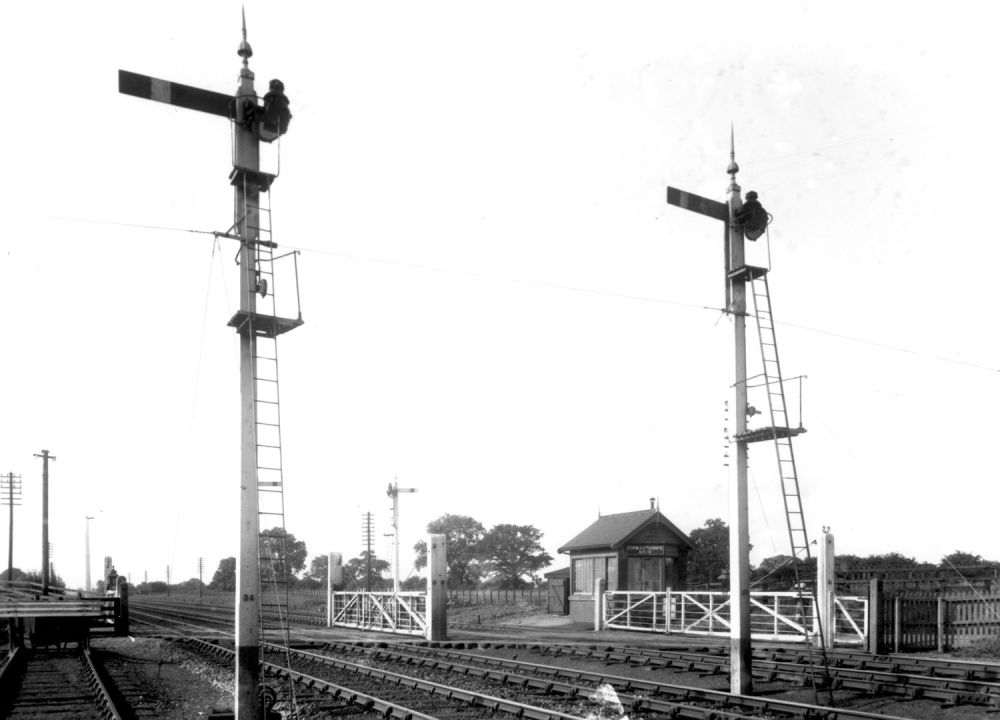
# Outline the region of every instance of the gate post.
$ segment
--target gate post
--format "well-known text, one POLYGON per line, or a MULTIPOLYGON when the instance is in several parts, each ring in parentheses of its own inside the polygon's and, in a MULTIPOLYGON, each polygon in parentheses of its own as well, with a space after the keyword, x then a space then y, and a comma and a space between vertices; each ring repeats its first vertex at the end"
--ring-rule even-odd
POLYGON ((594 630, 597 631, 604 629, 603 597, 605 585, 605 579, 595 579, 594 586, 594 630))
POLYGON ((428 576, 426 610, 426 640, 431 641, 440 641, 446 639, 447 578, 447 561, 446 538, 445 534, 430 534, 428 538, 428 576))
POLYGON ((332 597, 333 587, 342 584, 342 554, 332 552, 328 554, 328 565, 326 595, 327 619, 327 627, 332 627, 333 615, 333 601, 332 597))
POLYGON ((944 596, 939 594, 937 598, 937 652, 944 652, 945 648, 945 628, 946 608, 944 596))
POLYGON ((835 575, 834 536, 824 528, 820 546, 817 557, 817 579, 816 592, 817 612, 820 628, 820 643, 825 647, 832 647, 835 639, 835 575))
POLYGON ((868 652, 872 654, 879 654, 883 635, 884 618, 881 611, 882 594, 881 581, 878 577, 870 580, 868 613, 869 617, 868 629, 869 633, 867 640, 868 652))
POLYGON ((118 584, 119 596, 118 614, 115 618, 114 625, 114 634, 121 636, 127 636, 129 633, 129 586, 127 582, 123 581, 118 584))

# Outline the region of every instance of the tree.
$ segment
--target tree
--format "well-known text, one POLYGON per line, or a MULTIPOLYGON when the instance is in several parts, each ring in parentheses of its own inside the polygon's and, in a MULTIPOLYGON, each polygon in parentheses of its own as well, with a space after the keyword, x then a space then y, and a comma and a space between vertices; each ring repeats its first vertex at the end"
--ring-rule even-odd
POLYGON ((961 551, 956 551, 943 557, 939 565, 942 568, 950 569, 954 567, 971 566, 981 565, 985 562, 980 555, 961 551))
POLYGON ((689 535, 694 548, 688 555, 686 576, 690 586, 715 584, 723 571, 729 571, 729 529, 725 522, 718 518, 706 520, 704 527, 693 530, 689 535))
POLYGON ((202 582, 197 578, 193 577, 185 581, 172 586, 183 592, 197 593, 202 585, 202 582))
POLYGON ((985 560, 981 555, 960 551, 956 551, 944 557, 938 567, 951 578, 958 576, 964 581, 994 579, 1000 574, 1000 563, 993 561, 985 560))
POLYGON ((481 546, 481 556, 490 572, 498 576, 500 588, 518 588, 530 584, 525 577, 532 582, 538 582, 538 571, 552 563, 552 558, 539 543, 543 533, 531 525, 500 524, 493 527, 484 537, 481 546))
POLYGON ((793 558, 789 555, 780 554, 765 559, 751 572, 751 579, 753 583, 761 583, 760 589, 779 589, 784 590, 794 586, 796 582, 801 582, 814 579, 816 575, 816 557, 807 559, 801 558, 793 562, 793 558))
MULTIPOLYGON (((484 572, 479 557, 479 549, 485 535, 485 529, 480 522, 468 516, 446 514, 427 525, 427 533, 432 534, 445 534, 447 542, 448 583, 454 587, 465 587, 476 586, 484 572)), ((425 540, 413 545, 417 555, 414 565, 418 570, 427 566, 427 548, 425 540)))
POLYGON ((921 567, 923 563, 920 563, 913 558, 907 557, 897 552, 889 552, 891 553, 877 554, 870 555, 862 560, 866 568, 887 570, 898 569, 913 569, 921 567))
POLYGON ((305 542, 296 540, 294 535, 281 528, 277 527, 260 532, 260 546, 259 551, 262 557, 270 557, 270 562, 262 563, 261 580, 270 580, 275 572, 279 578, 289 579, 304 569, 307 556, 307 550, 305 542))
POLYGON ((400 587, 402 591, 426 591, 427 587, 427 578, 418 576, 411 576, 402 581, 400 587))
POLYGON ((26 578, 26 573, 14 566, 10 571, 8 578, 8 569, 4 569, 0 574, 0 581, 5 581, 9 580, 14 581, 24 581, 26 578))
MULTIPOLYGON (((31 570, 24 572, 15 567, 11 573, 13 581, 31 583, 42 585, 42 576, 40 571, 31 570)), ((66 588, 65 581, 54 572, 50 574, 49 582, 49 586, 55 588, 66 588)), ((7 580, 7 570, 5 569, 0 575, 0 579, 7 580)))
POLYGON ((343 567, 344 582, 345 586, 364 590, 370 586, 372 591, 385 590, 390 584, 384 579, 390 568, 388 561, 377 558, 373 552, 370 557, 368 551, 363 551, 359 556, 348 561, 343 567))
POLYGON ((329 555, 321 555, 315 557, 311 560, 309 568, 304 577, 325 585, 327 578, 327 574, 329 559, 329 555))
POLYGON ((214 590, 231 591, 235 590, 236 557, 228 557, 222 559, 219 564, 208 587, 214 590))

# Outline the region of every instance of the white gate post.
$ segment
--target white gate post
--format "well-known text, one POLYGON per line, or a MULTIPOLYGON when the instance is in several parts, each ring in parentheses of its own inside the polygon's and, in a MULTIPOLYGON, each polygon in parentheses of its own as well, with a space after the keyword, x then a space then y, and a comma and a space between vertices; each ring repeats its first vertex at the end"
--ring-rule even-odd
POLYGON ((817 555, 817 583, 816 590, 817 614, 819 619, 821 635, 820 642, 826 647, 832 647, 835 639, 835 584, 834 537, 825 527, 817 555))
POLYGON ((446 639, 447 632, 446 623, 447 581, 447 557, 446 536, 442 534, 430 534, 427 542, 428 574, 426 610, 426 639, 430 641, 441 641, 446 639))
POLYGON ((605 584, 605 579, 596 579, 594 585, 594 630, 597 631, 604 629, 603 596, 605 584))
POLYGON ((328 556, 327 588, 326 593, 327 617, 327 627, 332 627, 333 615, 332 593, 334 586, 342 584, 342 554, 330 552, 328 556))

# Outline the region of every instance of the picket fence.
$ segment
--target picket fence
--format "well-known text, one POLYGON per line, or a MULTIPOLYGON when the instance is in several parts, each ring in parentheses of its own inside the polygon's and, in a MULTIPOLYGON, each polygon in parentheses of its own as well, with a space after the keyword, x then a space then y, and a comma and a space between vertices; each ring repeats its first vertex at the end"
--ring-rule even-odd
POLYGON ((941 651, 965 648, 984 642, 1000 642, 1000 592, 986 594, 972 590, 960 592, 931 593, 902 593, 880 592, 876 610, 877 618, 874 650, 881 652, 941 651))
POLYGON ((540 606, 545 606, 547 599, 547 590, 545 586, 520 589, 509 589, 448 588, 447 593, 449 604, 454 606, 483 605, 503 605, 523 603, 540 606))

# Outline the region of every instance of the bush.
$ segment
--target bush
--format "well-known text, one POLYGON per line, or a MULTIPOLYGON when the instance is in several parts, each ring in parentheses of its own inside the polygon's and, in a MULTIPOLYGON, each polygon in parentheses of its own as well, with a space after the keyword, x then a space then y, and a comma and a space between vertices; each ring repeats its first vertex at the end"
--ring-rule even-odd
POLYGON ((1000 658, 1000 632, 997 636, 977 641, 972 646, 962 649, 959 654, 964 657, 987 658, 1000 658))

